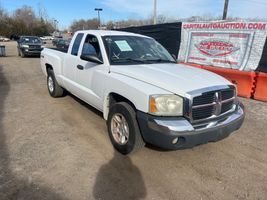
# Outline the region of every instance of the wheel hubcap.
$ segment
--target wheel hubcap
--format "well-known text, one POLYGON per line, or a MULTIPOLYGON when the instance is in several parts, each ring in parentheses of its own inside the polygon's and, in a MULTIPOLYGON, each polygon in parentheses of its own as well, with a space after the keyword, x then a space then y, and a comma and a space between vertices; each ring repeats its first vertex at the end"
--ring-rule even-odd
POLYGON ((122 114, 117 113, 115 114, 114 114, 111 120, 111 129, 112 135, 115 141, 119 144, 123 145, 127 143, 129 138, 129 127, 127 122, 125 118, 122 114))
POLYGON ((53 92, 54 88, 54 85, 52 77, 49 76, 48 79, 48 87, 50 92, 53 92))

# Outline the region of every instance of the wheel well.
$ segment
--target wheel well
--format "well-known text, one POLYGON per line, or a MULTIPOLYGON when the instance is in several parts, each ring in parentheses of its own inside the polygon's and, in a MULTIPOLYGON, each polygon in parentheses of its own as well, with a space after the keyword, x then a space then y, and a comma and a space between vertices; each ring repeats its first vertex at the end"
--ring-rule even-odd
POLYGON ((46 68, 46 72, 48 72, 49 68, 51 70, 53 70, 53 69, 52 65, 48 64, 45 64, 46 68))
POLYGON ((136 110, 136 108, 134 104, 128 99, 116 93, 110 93, 105 99, 104 103, 103 112, 103 116, 106 121, 108 117, 109 110, 113 104, 120 102, 125 102, 132 106, 133 109, 136 110))
POLYGON ((128 99, 116 93, 110 93, 109 98, 109 108, 114 104, 120 102, 125 102, 132 106, 134 109, 135 111, 136 109, 136 108, 134 104, 128 99))

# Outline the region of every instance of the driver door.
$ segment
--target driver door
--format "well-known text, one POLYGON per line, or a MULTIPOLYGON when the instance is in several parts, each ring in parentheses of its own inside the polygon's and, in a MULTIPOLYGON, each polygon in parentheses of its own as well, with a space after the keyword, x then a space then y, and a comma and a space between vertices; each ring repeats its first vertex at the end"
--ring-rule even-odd
POLYGON ((83 60, 80 57, 82 55, 87 55, 96 56, 99 60, 103 61, 103 60, 98 40, 96 36, 94 35, 88 34, 85 39, 81 47, 82 49, 81 54, 80 52, 77 68, 76 80, 79 85, 79 96, 85 101, 97 108, 101 110, 102 110, 102 103, 100 95, 100 89, 101 81, 98 77, 100 71, 104 70, 104 65, 91 62, 83 60))

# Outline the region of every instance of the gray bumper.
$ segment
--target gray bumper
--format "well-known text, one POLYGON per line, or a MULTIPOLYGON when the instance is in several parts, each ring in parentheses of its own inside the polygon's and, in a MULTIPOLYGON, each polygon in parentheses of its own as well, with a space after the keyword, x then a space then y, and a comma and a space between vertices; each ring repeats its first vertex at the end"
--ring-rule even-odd
POLYGON ((42 50, 44 49, 31 49, 21 48, 21 51, 26 55, 40 55, 42 50))
POLYGON ((202 144, 209 142, 214 142, 225 138, 230 135, 233 131, 238 130, 241 126, 244 120, 244 108, 242 104, 237 106, 235 111, 222 119, 218 119, 215 121, 211 121, 207 123, 203 126, 194 126, 186 119, 182 117, 178 118, 170 117, 169 118, 163 117, 157 117, 141 112, 137 112, 137 118, 142 135, 145 141, 152 144, 162 148, 169 149, 177 149, 190 148, 197 145, 202 144), (200 128, 194 128, 196 127, 202 127, 200 128))

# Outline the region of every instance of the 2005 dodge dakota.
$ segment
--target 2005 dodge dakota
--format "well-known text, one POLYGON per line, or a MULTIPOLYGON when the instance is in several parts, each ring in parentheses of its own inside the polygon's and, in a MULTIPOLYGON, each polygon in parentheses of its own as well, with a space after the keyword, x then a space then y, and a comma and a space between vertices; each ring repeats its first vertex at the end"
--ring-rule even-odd
POLYGON ((41 64, 42 70, 47 77, 48 91, 52 97, 61 97, 65 89, 97 109, 103 112, 103 116, 107 123, 109 137, 114 147, 124 155, 137 150, 148 143, 167 149, 176 149, 187 148, 212 141, 217 141, 226 137, 232 132, 240 128, 244 119, 244 107, 237 99, 235 86, 220 76, 207 71, 177 64, 175 59, 158 43, 153 38, 131 33, 112 31, 91 30, 76 32, 70 44, 68 52, 62 52, 58 50, 45 48, 41 54, 41 64))

